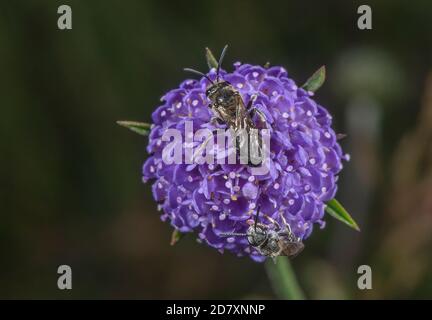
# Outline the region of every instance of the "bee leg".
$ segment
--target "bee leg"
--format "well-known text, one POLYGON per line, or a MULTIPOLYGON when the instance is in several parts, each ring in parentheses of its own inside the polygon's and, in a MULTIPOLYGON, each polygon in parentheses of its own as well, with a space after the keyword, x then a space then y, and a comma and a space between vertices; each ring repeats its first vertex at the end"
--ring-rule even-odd
POLYGON ((278 250, 278 252, 272 254, 271 258, 272 258, 274 263, 276 264, 277 260, 277 256, 278 257, 282 254, 283 250, 282 248, 278 250))
POLYGON ((252 95, 246 107, 247 110, 251 109, 258 96, 255 94, 253 95, 252 95))
POLYGON ((269 216, 265 214, 263 216, 267 219, 274 225, 276 226, 278 230, 281 230, 281 227, 279 223, 275 220, 269 216))
POLYGON ((286 220, 282 213, 283 212, 280 212, 280 216, 282 220, 284 225, 287 229, 291 237, 294 237, 294 234, 293 233, 290 225, 286 220))
POLYGON ((291 230, 291 229, 285 218, 282 213, 282 211, 278 212, 280 213, 281 220, 282 220, 284 224, 289 230, 290 232, 291 230))
POLYGON ((259 110, 255 107, 252 107, 249 112, 252 119, 256 114, 258 118, 260 122, 260 123, 265 124, 267 123, 265 115, 259 110))
POLYGON ((213 116, 210 120, 210 123, 215 126, 224 124, 223 120, 222 120, 218 117, 217 116, 213 116))

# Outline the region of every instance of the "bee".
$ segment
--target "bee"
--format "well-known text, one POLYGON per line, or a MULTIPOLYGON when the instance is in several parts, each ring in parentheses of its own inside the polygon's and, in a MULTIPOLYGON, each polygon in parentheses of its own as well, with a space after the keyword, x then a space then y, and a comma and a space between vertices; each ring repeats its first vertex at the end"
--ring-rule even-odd
POLYGON ((270 221, 272 228, 268 225, 258 222, 258 218, 260 211, 259 207, 254 221, 248 220, 249 227, 245 233, 225 233, 219 234, 224 237, 241 236, 246 236, 249 244, 253 247, 256 248, 259 253, 266 257, 271 257, 274 261, 279 256, 288 256, 289 258, 293 258, 299 254, 304 249, 304 245, 301 239, 295 236, 285 218, 282 214, 280 215, 283 223, 283 228, 277 221, 266 215, 263 216, 270 221))
MULTIPOLYGON (((209 107, 213 111, 212 123, 226 124, 227 128, 232 130, 235 141, 236 150, 240 155, 243 163, 247 163, 250 165, 257 165, 261 164, 262 158, 262 140, 257 133, 258 129, 252 119, 255 113, 261 123, 266 124, 266 119, 262 112, 261 112, 252 105, 258 97, 254 94, 246 105, 241 95, 230 82, 220 79, 220 69, 228 46, 225 46, 220 56, 217 67, 215 81, 211 80, 207 75, 194 69, 186 68, 183 70, 205 77, 210 83, 206 90, 206 95, 210 102, 209 107)), ((201 153, 208 142, 212 137, 209 137, 201 146, 195 154, 201 153)))

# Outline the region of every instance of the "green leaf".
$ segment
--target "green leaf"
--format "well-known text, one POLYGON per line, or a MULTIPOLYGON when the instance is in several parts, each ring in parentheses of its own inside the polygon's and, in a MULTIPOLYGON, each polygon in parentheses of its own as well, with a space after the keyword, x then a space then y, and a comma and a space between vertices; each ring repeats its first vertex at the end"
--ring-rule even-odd
POLYGON ((210 69, 219 67, 218 66, 218 62, 209 48, 206 47, 205 49, 206 53, 206 58, 208 66, 210 69))
POLYGON ((146 136, 149 134, 151 124, 139 122, 131 121, 117 121, 117 125, 118 124, 121 126, 125 127, 138 134, 146 136))
POLYGON ((323 84, 325 80, 326 75, 326 71, 325 66, 322 66, 310 77, 302 87, 303 88, 308 91, 314 92, 318 90, 323 84))
POLYGON ((354 220, 341 204, 335 199, 332 199, 326 203, 326 209, 325 207, 326 212, 335 218, 349 226, 354 229, 360 232, 360 228, 354 220))
POLYGON ((177 229, 176 229, 172 232, 170 244, 172 246, 176 244, 182 237, 183 239, 184 233, 179 232, 177 229))

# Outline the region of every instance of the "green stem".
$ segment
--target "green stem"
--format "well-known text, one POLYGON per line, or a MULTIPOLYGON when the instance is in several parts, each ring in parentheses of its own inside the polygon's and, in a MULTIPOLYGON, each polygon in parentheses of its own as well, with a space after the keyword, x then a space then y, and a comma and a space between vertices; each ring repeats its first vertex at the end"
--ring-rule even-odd
POLYGON ((304 294, 298 283, 290 262, 288 258, 283 256, 279 256, 275 264, 270 258, 266 262, 266 270, 273 288, 278 298, 282 299, 297 300, 304 300, 305 298, 304 294))

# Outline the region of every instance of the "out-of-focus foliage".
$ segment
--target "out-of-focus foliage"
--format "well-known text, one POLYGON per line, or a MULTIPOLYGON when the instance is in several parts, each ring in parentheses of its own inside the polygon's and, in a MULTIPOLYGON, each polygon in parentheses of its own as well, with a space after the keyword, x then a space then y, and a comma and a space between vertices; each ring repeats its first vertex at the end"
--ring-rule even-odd
POLYGON ((314 298, 432 298, 431 246, 432 210, 431 160, 432 86, 427 78, 432 69, 432 2, 378 1, 372 4, 374 30, 357 30, 357 8, 362 2, 342 1, 309 2, 301 1, 266 2, 238 1, 164 2, 160 1, 69 1, 73 11, 73 30, 57 30, 57 1, 3 1, 0 5, 0 84, 1 92, 0 143, 1 147, 0 298, 274 298, 262 265, 228 255, 221 255, 197 243, 193 236, 185 237, 174 246, 170 246, 171 228, 160 221, 149 185, 141 184, 141 165, 146 156, 146 137, 135 135, 117 126, 115 121, 126 118, 149 123, 151 113, 159 104, 160 95, 185 78, 182 67, 207 68, 204 49, 207 45, 217 53, 227 42, 230 46, 225 62, 226 67, 236 61, 284 65, 300 86, 320 65, 327 65, 326 82, 314 96, 334 114, 335 130, 349 135, 341 142, 353 160, 343 169, 338 197, 363 231, 355 232, 328 217, 326 229, 316 231, 306 243, 306 250, 292 262, 307 296, 314 298), (57 290, 57 266, 68 263, 73 269, 73 291, 57 290), (373 271, 373 291, 357 290, 357 266, 369 264, 373 271))

